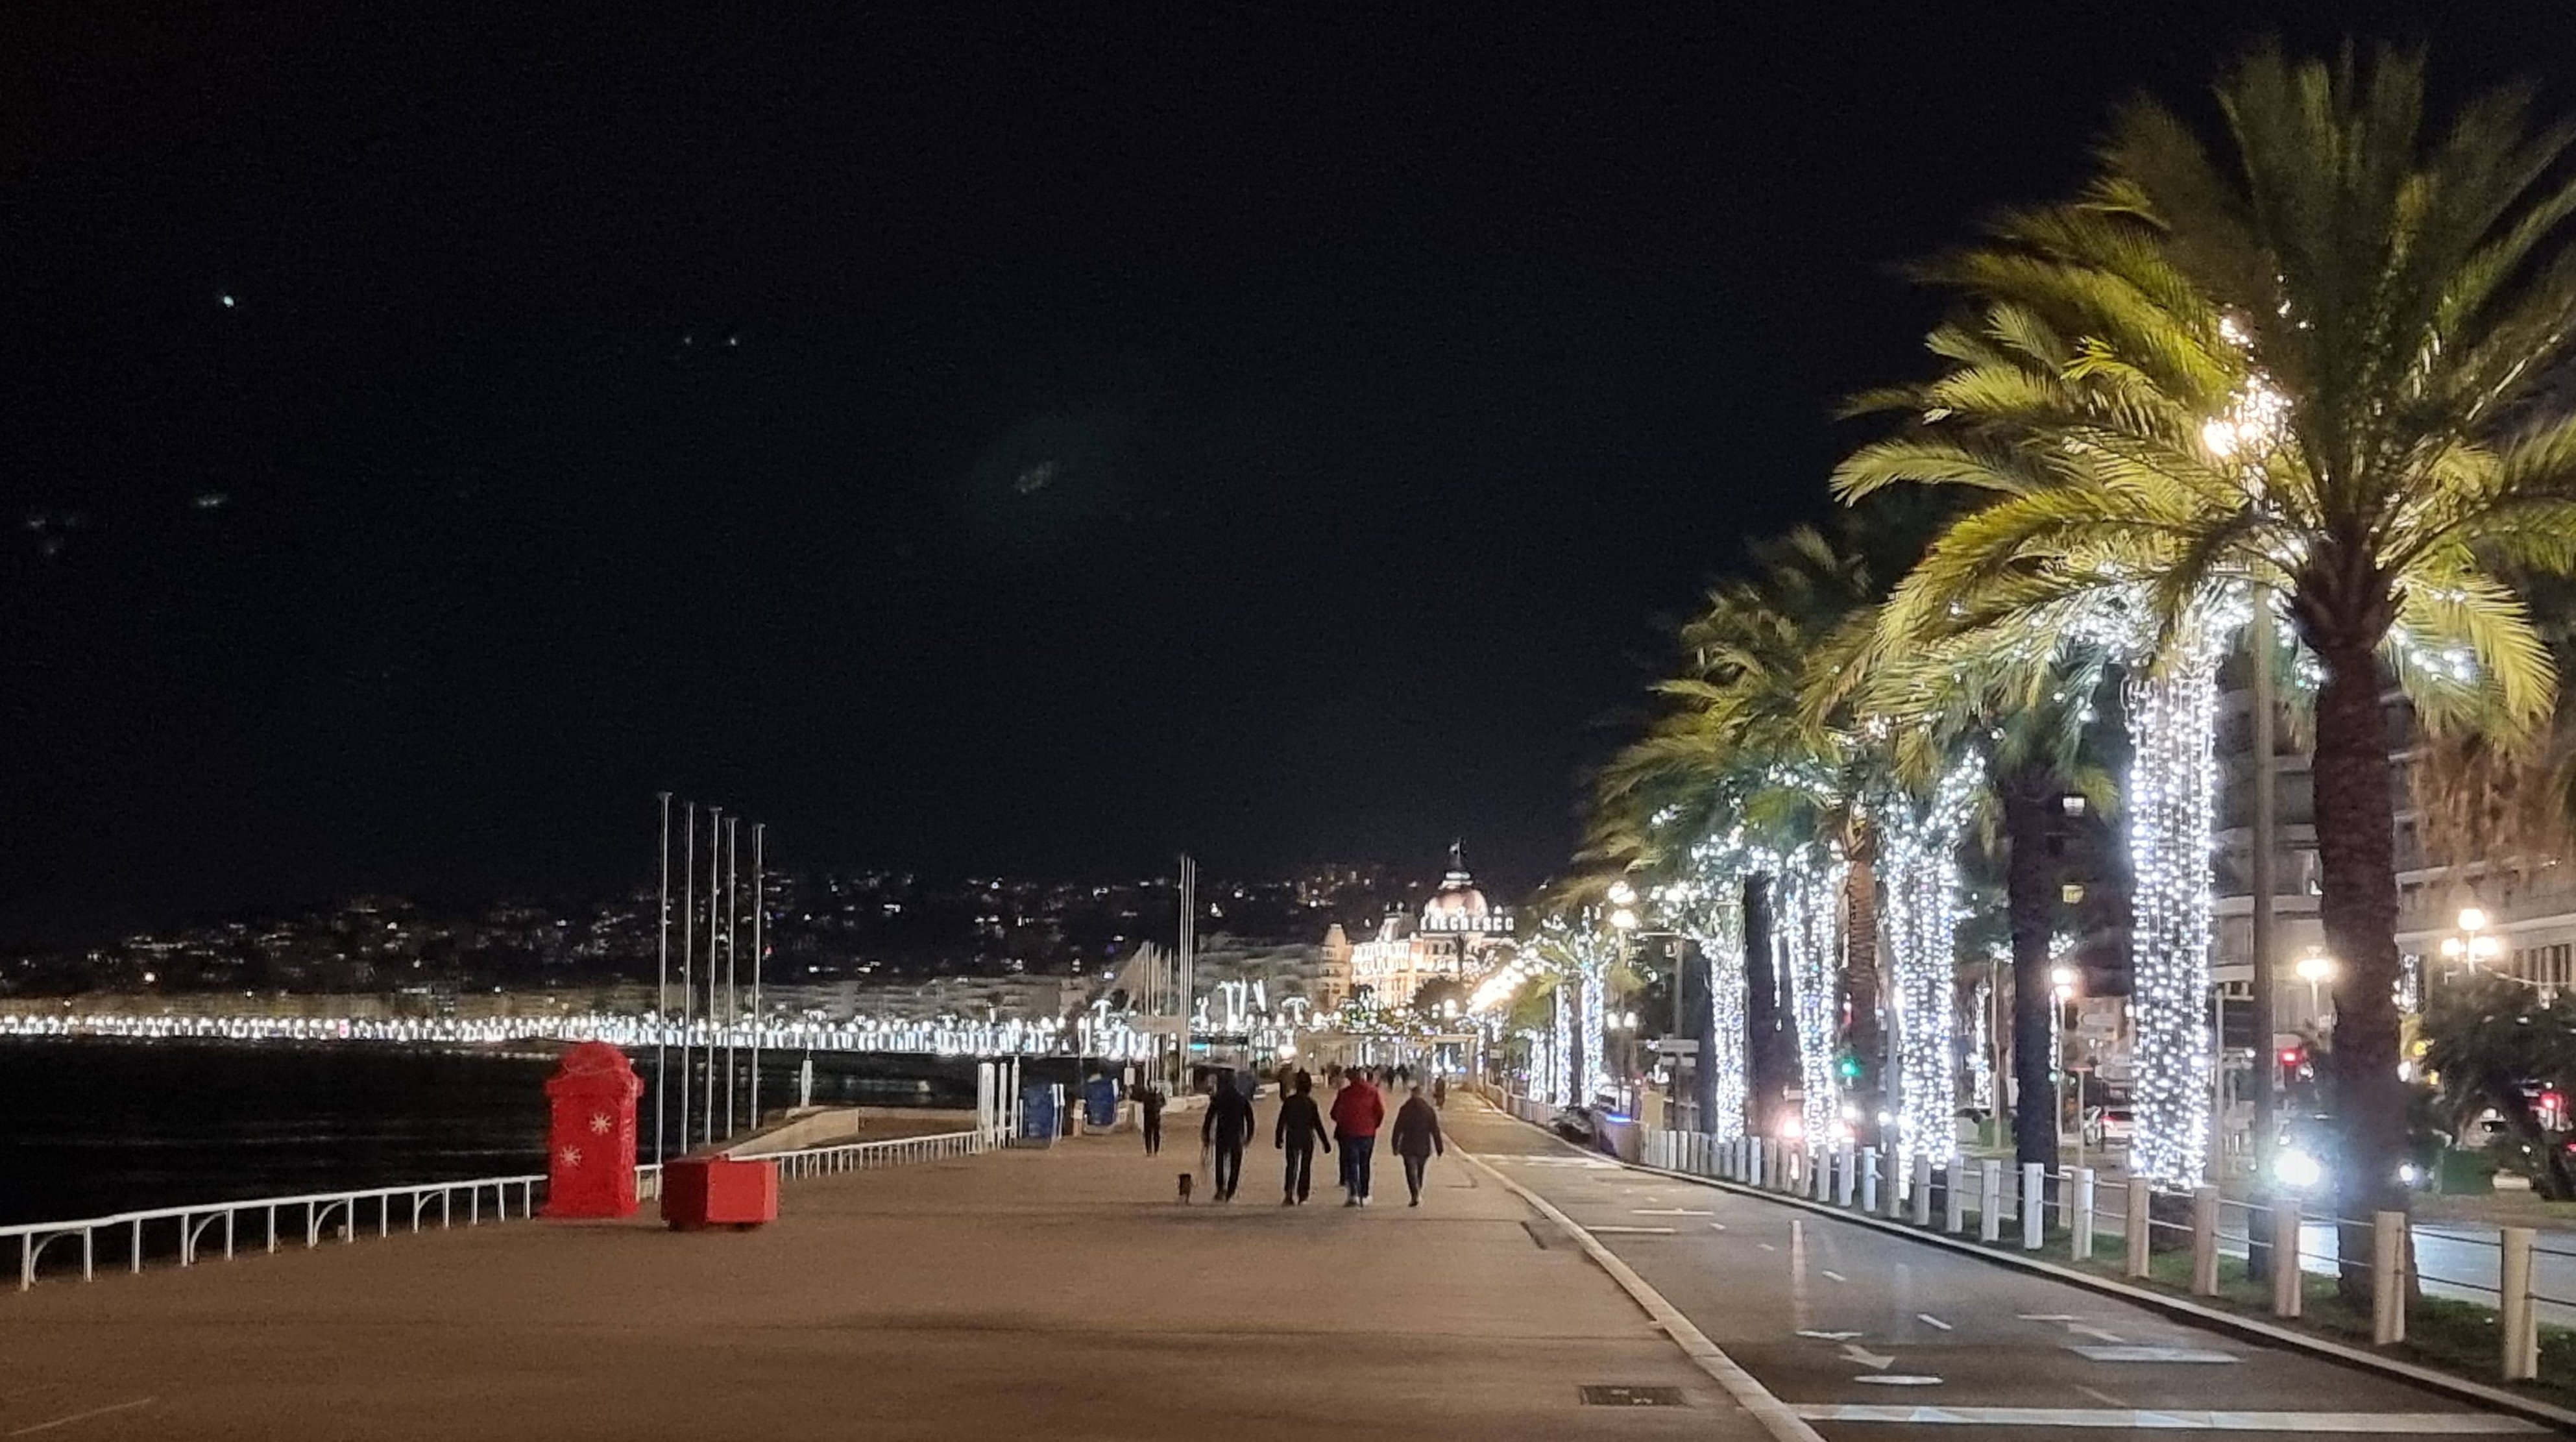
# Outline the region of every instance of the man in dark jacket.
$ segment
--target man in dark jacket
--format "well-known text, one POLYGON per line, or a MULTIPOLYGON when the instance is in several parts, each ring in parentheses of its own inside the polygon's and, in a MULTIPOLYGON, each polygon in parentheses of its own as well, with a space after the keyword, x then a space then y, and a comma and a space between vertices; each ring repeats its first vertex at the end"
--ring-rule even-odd
POLYGON ((1445 1144, 1434 1105, 1423 1097, 1417 1086, 1400 1108, 1390 1130, 1390 1147, 1401 1159, 1410 1196, 1409 1206, 1418 1207, 1428 1161, 1436 1153, 1445 1155, 1445 1144))
POLYGON ((1274 1131, 1274 1146, 1286 1152, 1283 1205, 1302 1205, 1308 1200, 1314 1150, 1319 1146, 1328 1154, 1332 1149, 1321 1112, 1311 1095, 1312 1081, 1310 1074, 1300 1069, 1289 1081, 1289 1095, 1283 1100, 1274 1131))
POLYGON ((1244 1147, 1255 1130, 1255 1116, 1251 1100, 1237 1090, 1237 1081, 1230 1073, 1220 1077, 1202 1125, 1202 1141, 1214 1151, 1214 1199, 1221 1202, 1231 1200, 1239 1181, 1244 1147))

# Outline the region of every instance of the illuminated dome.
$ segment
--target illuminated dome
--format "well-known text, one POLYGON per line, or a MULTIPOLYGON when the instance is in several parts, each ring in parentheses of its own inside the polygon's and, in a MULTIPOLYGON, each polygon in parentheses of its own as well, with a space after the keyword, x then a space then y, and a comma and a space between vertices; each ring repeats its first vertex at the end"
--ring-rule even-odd
POLYGON ((1439 889, 1425 903, 1423 914, 1427 926, 1437 929, 1460 929, 1455 922, 1457 918, 1487 916, 1492 912, 1487 898, 1474 884, 1472 876, 1464 864, 1461 843, 1452 843, 1451 864, 1439 889), (1436 919, 1449 919, 1451 924, 1445 928, 1438 927, 1436 919))

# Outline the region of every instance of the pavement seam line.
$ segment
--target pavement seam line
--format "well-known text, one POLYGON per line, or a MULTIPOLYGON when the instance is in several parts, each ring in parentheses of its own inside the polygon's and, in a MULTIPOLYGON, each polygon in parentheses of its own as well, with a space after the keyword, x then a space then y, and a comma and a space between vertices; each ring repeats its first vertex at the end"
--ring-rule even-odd
MULTIPOLYGON (((2500 1409, 2565 1430, 2576 1430, 2576 1412, 2423 1366, 2373 1354, 2184 1299, 2128 1286, 2043 1260, 1989 1249, 1966 1241, 1784 1193, 1776 1193, 1735 1182, 1653 1167, 1602 1153, 1602 1159, 1625 1168, 1815 1213, 1997 1265, 2046 1277, 2207 1327, 2310 1353, 2362 1370, 2398 1378, 2449 1396, 2500 1409)), ((1523 1122, 1555 1140, 1554 1134, 1523 1122)))
POLYGON ((1724 1352, 1650 1284, 1565 1212, 1487 1163, 1482 1157, 1459 1147, 1460 1156, 1491 1177, 1527 1205, 1571 1234, 1590 1258, 1618 1283, 1696 1366, 1703 1370, 1779 1442, 1825 1442, 1819 1433, 1724 1352))

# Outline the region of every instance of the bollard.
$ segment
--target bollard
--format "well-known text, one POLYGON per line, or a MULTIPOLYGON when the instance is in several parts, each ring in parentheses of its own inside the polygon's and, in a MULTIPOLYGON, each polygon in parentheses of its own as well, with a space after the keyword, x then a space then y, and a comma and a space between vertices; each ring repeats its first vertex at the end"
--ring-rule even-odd
POLYGON ((2002 1216, 2002 1163, 1995 1159, 1986 1159, 1979 1163, 1979 1235, 1981 1242, 1992 1243, 1999 1241, 2002 1216))
POLYGON ((1859 1154, 1858 1164, 1860 1171, 1860 1211, 1865 1214, 1877 1213, 1880 1184, 1878 1153, 1875 1148, 1863 1147, 1859 1154))
POLYGON ((2501 1229, 2500 1309, 2503 1377, 2509 1381, 2533 1380, 2537 1377, 2538 1343, 2534 1301, 2535 1229, 2525 1227, 2505 1227, 2501 1229))
POLYGON ((2202 1186, 2193 1190, 2192 1225, 2193 1265, 2191 1291, 2194 1295, 2211 1296, 2218 1293, 2218 1228, 2220 1195, 2216 1187, 2202 1186))
POLYGON ((2273 1201, 2271 1211, 2272 1243, 2272 1312, 2275 1317, 2296 1318, 2302 1314, 2303 1288, 2300 1260, 2301 1216, 2296 1198, 2278 1197, 2273 1201))
POLYGON ((1857 1154, 1852 1146, 1847 1144, 1838 1149, 1835 1160, 1836 1180, 1836 1205, 1849 1209, 1854 1203, 1857 1184, 1857 1154))
POLYGON ((1748 1185, 1758 1188, 1762 1186, 1764 1181, 1763 1169, 1764 1155, 1768 1146, 1768 1142, 1757 1142, 1747 1148, 1747 1159, 1748 1169, 1745 1179, 1748 1185))
POLYGON ((1913 1188, 1911 1221, 1914 1226, 1928 1228, 1931 1223, 1932 1180, 1933 1170, 1931 1157, 1927 1153, 1918 1155, 1915 1159, 1912 1182, 1913 1188))
POLYGON ((2074 1169, 2070 1210, 2070 1259, 2076 1261, 2089 1260, 2093 1251, 2096 1202, 2096 1173, 2091 1167, 2078 1167, 2074 1169))
POLYGON ((1809 1153, 1807 1194, 1810 1200, 1820 1203, 1828 1202, 1830 1198, 1832 1171, 1831 1153, 1820 1148, 1809 1153))
POLYGON ((2044 1187, 2045 1171, 2041 1163, 2024 1163, 2021 1170, 2021 1193, 2018 1213, 2021 1221, 2023 1250, 2037 1251, 2043 1244, 2045 1219, 2044 1187))
POLYGON ((2061 1169, 2053 1175, 2060 1184, 2057 1197, 2058 1224, 2061 1230, 2071 1230, 2073 1225, 2074 1193, 2072 1182, 2072 1168, 2061 1169))
POLYGON ((1965 1192, 1959 1158, 1954 1157, 1943 1173, 1942 1185, 1945 1202, 1943 1229, 1948 1234, 1959 1235, 1965 1232, 1965 1192))
POLYGON ((2143 1279, 2151 1276, 2151 1191, 2148 1181, 2133 1177, 2127 1182, 2124 1219, 2125 1253, 2124 1275, 2134 1279, 2143 1279))
POLYGON ((2385 1346, 2403 1342, 2406 1336, 2406 1281, 2404 1264, 2407 1218, 2403 1211, 2377 1211, 2373 1218, 2372 1292, 2373 1299, 2373 1345, 2385 1346))

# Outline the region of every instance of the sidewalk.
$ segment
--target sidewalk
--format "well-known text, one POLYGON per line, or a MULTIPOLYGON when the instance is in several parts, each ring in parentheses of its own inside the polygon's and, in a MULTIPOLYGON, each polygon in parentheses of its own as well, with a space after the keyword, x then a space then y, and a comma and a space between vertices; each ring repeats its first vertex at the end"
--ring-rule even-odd
POLYGON ((1521 1204, 1454 1158, 1436 1165, 1424 1208, 1404 1209, 1399 1168, 1381 1160, 1378 1207, 1346 1211, 1329 1188, 1304 1210, 1277 1206, 1275 1151, 1254 1153, 1237 1203, 1177 1207, 1173 1174, 1197 1162, 1195 1138, 1176 1133, 1163 1157, 1148 1160, 1130 1135, 787 1185, 780 1224, 754 1233, 669 1234, 650 1224, 520 1224, 293 1251, 0 1297, 0 1435, 52 1423, 47 1442, 127 1438, 763 1438, 1311 1439, 1333 1435, 1752 1439, 1763 1434, 1581 1252, 1548 1241, 1521 1204), (1679 1387, 1684 1408, 1621 1408, 1580 1404, 1584 1384, 1679 1387))

